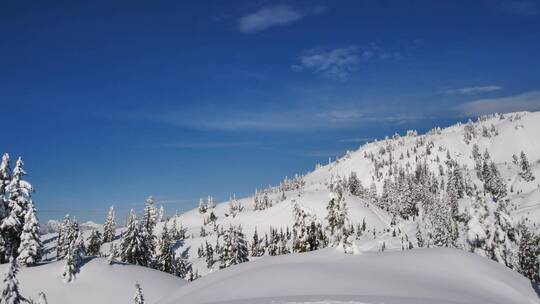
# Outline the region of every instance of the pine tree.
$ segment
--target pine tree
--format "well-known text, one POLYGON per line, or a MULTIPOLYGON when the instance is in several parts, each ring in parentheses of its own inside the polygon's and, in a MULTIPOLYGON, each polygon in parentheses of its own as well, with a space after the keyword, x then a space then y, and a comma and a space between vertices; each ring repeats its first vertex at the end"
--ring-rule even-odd
POLYGON ((133 298, 133 303, 136 304, 143 304, 145 303, 143 294, 142 289, 139 284, 140 283, 136 283, 135 286, 135 290, 136 288, 135 294, 133 298))
POLYGON ((18 261, 21 265, 25 266, 29 266, 34 265, 41 259, 43 245, 40 238, 40 230, 38 221, 36 215, 36 209, 30 201, 28 207, 25 217, 25 222, 21 236, 21 243, 18 249, 18 261))
POLYGON ((539 259, 540 255, 540 234, 535 234, 527 227, 526 223, 520 224, 520 236, 518 256, 519 258, 519 266, 518 271, 524 276, 528 278, 533 282, 540 283, 540 273, 539 271, 540 263, 539 259))
POLYGON ((107 261, 109 265, 112 265, 114 262, 118 257, 118 251, 117 247, 115 243, 111 243, 109 254, 107 257, 107 261))
POLYGON ((115 217, 115 213, 114 206, 111 206, 109 209, 106 221, 105 222, 103 229, 103 243, 108 243, 113 241, 115 236, 115 230, 116 226, 115 217))
POLYGON ((8 247, 6 241, 8 236, 5 230, 1 229, 1 225, 6 214, 8 210, 8 205, 9 201, 8 196, 6 189, 9 184, 11 180, 11 176, 10 169, 11 171, 10 160, 9 156, 6 152, 2 157, 2 160, 0 164, 0 263, 5 263, 9 261, 9 259, 5 259, 10 255, 7 253, 8 247))
POLYGON ((70 242, 70 244, 67 250, 65 258, 64 270, 62 275, 64 282, 68 283, 72 281, 75 277, 75 276, 79 271, 80 266, 84 255, 84 243, 82 234, 79 230, 77 237, 74 241, 70 242))
POLYGON ((45 293, 43 292, 39 292, 38 296, 38 300, 37 304, 48 304, 47 298, 45 293))
POLYGON ((27 300, 20 294, 19 287, 19 282, 16 276, 18 272, 19 268, 16 260, 12 258, 8 269, 4 277, 3 282, 3 286, 0 299, 0 304, 17 304, 27 302, 27 300))
POLYGON ((293 243, 292 248, 293 252, 307 252, 310 248, 308 238, 308 228, 306 223, 307 214, 296 202, 293 207, 293 214, 294 220, 292 236, 293 236, 293 243))
POLYGON ((214 263, 214 251, 211 245, 207 242, 205 244, 206 260, 207 268, 212 269, 212 267, 214 263))
POLYGON ((251 256, 256 257, 262 256, 264 254, 264 250, 261 246, 261 241, 258 236, 257 229, 256 227, 253 236, 253 238, 251 244, 251 256))
POLYGON ((535 178, 533 174, 532 173, 529 161, 528 161, 527 157, 523 151, 521 151, 520 158, 520 168, 521 170, 520 175, 523 179, 524 180, 528 182, 533 181, 535 178))
POLYGON ((100 252, 102 241, 102 237, 99 231, 97 230, 93 230, 88 238, 86 248, 86 253, 90 256, 97 256, 101 253, 100 252))
POLYGON ((189 262, 187 258, 181 255, 177 256, 175 256, 175 275, 179 277, 184 279, 188 279, 190 274, 192 270, 192 266, 189 262))
POLYGON ((235 226, 231 225, 224 235, 224 246, 223 246, 220 259, 221 263, 220 268, 224 268, 241 263, 248 261, 248 256, 249 254, 246 241, 242 232, 241 226, 235 226))
POLYGON ((122 261, 132 264, 146 266, 150 263, 151 250, 148 246, 147 240, 145 238, 137 222, 136 214, 135 214, 134 210, 131 210, 130 215, 127 226, 127 230, 122 241, 121 248, 121 257, 122 261))
POLYGON ((1 221, 0 228, 3 232, 3 238, 5 243, 7 254, 13 257, 17 257, 21 239, 21 235, 24 224, 24 218, 31 202, 31 194, 34 190, 31 184, 22 179, 26 174, 23 168, 24 163, 20 157, 19 157, 13 170, 12 177, 6 189, 9 193, 8 202, 6 210, 6 215, 1 221))
POLYGON ((149 197, 146 202, 146 205, 143 212, 140 224, 140 231, 145 243, 145 245, 150 251, 150 252, 154 251, 155 247, 155 237, 153 232, 155 227, 157 223, 157 211, 155 207, 153 198, 149 197))
POLYGON ((161 205, 158 212, 157 222, 163 222, 165 219, 165 210, 163 205, 161 205))
POLYGON ((166 225, 164 225, 163 229, 158 242, 158 251, 156 254, 156 266, 158 270, 169 273, 174 273, 174 264, 175 260, 174 257, 174 253, 172 249, 172 242, 166 225))
POLYGON ((79 229, 78 223, 73 219, 71 219, 69 215, 66 215, 61 225, 58 237, 57 248, 57 261, 63 258, 67 253, 68 249, 71 245, 76 239, 78 235, 79 229))

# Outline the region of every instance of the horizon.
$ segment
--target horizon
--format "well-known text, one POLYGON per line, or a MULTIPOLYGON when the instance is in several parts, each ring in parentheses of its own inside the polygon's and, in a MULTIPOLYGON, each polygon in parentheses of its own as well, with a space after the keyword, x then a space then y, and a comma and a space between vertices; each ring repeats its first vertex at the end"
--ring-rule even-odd
POLYGON ((24 159, 27 178, 37 190, 34 196, 41 220, 62 219, 67 212, 83 221, 103 222, 109 206, 114 204, 121 219, 133 208, 140 212, 148 195, 163 203, 168 215, 195 208, 199 199, 212 195, 218 203, 235 194, 239 197, 253 194, 255 189, 277 184, 285 177, 312 171, 317 163, 325 163, 348 150, 356 150, 362 143, 414 129, 421 134, 436 126, 445 127, 486 113, 540 110, 540 70, 531 67, 540 66, 539 2, 535 1, 498 1, 409 2, 345 1, 337 3, 326 1, 256 1, 185 3, 164 0, 150 3, 111 2, 4 3, 0 21, 4 36, 2 43, 1 106, 5 128, 2 151, 24 159))

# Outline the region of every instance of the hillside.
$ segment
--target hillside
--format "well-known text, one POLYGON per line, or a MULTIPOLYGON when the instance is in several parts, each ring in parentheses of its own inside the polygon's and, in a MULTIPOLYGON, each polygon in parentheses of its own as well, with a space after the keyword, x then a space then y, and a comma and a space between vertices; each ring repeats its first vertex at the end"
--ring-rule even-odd
MULTIPOLYGON (((363 145, 358 150, 348 152, 342 157, 325 166, 319 166, 313 171, 295 179, 286 179, 281 186, 260 190, 255 196, 227 201, 202 214, 196 208, 173 219, 186 230, 188 237, 178 248, 177 253, 189 253, 189 258, 201 275, 208 272, 203 259, 197 259, 197 250, 205 241, 214 246, 217 238, 210 225, 204 225, 204 219, 212 212, 217 216, 216 225, 226 228, 230 225, 241 225, 246 238, 250 241, 256 227, 260 238, 272 228, 285 229, 293 224, 293 207, 296 202, 319 222, 324 223, 331 191, 328 186, 348 177, 354 172, 367 192, 371 186, 376 188, 378 200, 382 194, 384 181, 398 166, 413 170, 417 164, 425 164, 435 177, 445 182, 449 171, 448 156, 459 165, 463 174, 475 188, 482 189, 482 183, 474 173, 475 161, 472 156, 473 146, 477 145, 480 152, 488 151, 507 185, 510 210, 514 224, 526 216, 535 225, 540 224, 540 143, 537 132, 540 128, 540 112, 522 112, 480 118, 476 123, 459 124, 443 129, 435 128, 426 135, 418 135, 413 131, 363 145), (512 155, 520 155, 522 150, 528 157, 533 175, 537 177, 534 181, 525 181, 519 176, 520 168, 513 161, 512 155), (266 195, 272 206, 262 210, 254 210, 256 197, 260 202, 266 195), (243 206, 243 210, 231 216, 231 204, 243 206), (199 237, 203 226, 208 236, 199 237)), ((400 221, 392 228, 391 223, 393 215, 386 210, 375 200, 347 193, 345 199, 349 212, 349 218, 354 226, 365 221, 367 228, 363 237, 355 243, 361 251, 379 251, 383 245, 388 250, 402 250, 404 236, 416 247, 414 236, 417 223, 423 224, 419 217, 414 221, 400 221), (399 232, 396 238, 389 232, 396 227, 399 232)), ((466 213, 471 206, 472 196, 466 196, 459 201, 460 212, 466 213)), ((465 241, 461 235, 461 243, 465 241)))

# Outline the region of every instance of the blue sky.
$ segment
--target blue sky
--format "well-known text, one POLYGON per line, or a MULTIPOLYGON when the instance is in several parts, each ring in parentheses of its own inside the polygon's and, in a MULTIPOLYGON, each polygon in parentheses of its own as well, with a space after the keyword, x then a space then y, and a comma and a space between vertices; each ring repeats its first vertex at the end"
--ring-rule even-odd
POLYGON ((412 129, 424 131, 436 125, 445 126, 469 116, 498 111, 540 110, 540 2, 527 0, 503 1, 197 1, 13 1, 0 3, 0 111, 2 119, 2 151, 24 156, 29 179, 36 187, 35 199, 42 219, 58 218, 68 212, 83 220, 102 220, 109 205, 114 204, 122 215, 131 208, 141 208, 148 194, 164 203, 168 212, 194 207, 199 197, 213 195, 219 201, 235 193, 240 196, 252 193, 256 187, 277 183, 285 176, 310 171, 315 165, 359 146, 364 141, 412 129))

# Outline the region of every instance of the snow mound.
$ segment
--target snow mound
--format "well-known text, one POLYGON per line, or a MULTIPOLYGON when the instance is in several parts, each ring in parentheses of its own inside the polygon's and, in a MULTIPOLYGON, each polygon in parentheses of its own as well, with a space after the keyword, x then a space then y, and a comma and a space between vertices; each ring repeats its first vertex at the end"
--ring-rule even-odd
MULTIPOLYGON (((135 283, 139 283, 143 289, 144 295, 148 303, 154 303, 168 293, 184 285, 185 281, 174 276, 145 267, 115 263, 109 266, 105 258, 88 259, 82 267, 75 280, 66 284, 61 277, 64 265, 62 261, 40 265, 34 267, 22 268, 18 275, 22 295, 36 300, 39 292, 44 291, 50 304, 93 304, 98 303, 102 304, 111 303, 117 304, 132 303, 132 298, 135 292, 135 283)), ((6 273, 9 264, 0 265, 0 273, 6 273)))
POLYGON ((539 289, 522 276, 492 261, 463 251, 452 249, 421 249, 399 252, 371 253, 359 255, 344 255, 331 248, 316 252, 269 257, 249 263, 241 264, 206 276, 180 289, 157 303, 161 304, 195 303, 248 303, 252 304, 275 303, 403 303, 465 303, 476 304, 539 303, 539 289))

